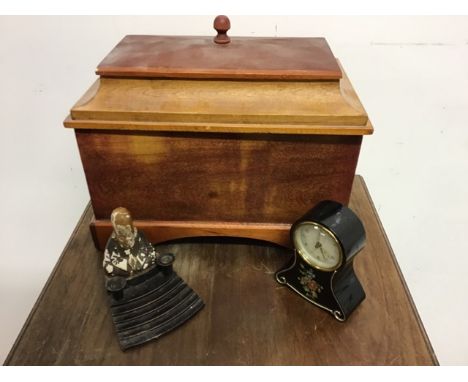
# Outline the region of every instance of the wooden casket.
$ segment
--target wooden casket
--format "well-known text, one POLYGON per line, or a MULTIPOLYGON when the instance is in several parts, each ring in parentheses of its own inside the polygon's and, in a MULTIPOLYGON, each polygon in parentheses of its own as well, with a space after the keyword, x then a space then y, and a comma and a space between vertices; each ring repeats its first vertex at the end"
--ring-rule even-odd
POLYGON ((173 36, 127 36, 105 57, 96 70, 99 78, 73 107, 63 125, 74 128, 94 212, 91 228, 97 248, 103 249, 112 230, 109 218, 113 209, 122 205, 131 211, 137 225, 155 243, 183 237, 208 236, 232 236, 258 239, 289 246, 289 226, 318 202, 328 199, 348 204, 363 136, 374 132, 371 123, 348 79, 323 38, 269 38, 235 37, 228 38, 222 25, 227 19, 217 17, 217 37, 173 36))

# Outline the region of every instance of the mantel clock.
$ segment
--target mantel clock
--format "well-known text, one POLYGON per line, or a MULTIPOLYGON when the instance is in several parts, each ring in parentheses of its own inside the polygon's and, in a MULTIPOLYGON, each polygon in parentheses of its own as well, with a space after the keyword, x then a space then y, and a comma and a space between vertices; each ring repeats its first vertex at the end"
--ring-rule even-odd
POLYGON ((288 264, 276 274, 277 281, 281 284, 285 284, 311 303, 330 312, 338 321, 345 321, 354 310, 365 299, 365 293, 353 269, 353 259, 364 246, 366 237, 364 228, 362 223, 352 210, 337 202, 331 201, 322 201, 291 226, 291 240, 294 246, 294 255, 288 264))

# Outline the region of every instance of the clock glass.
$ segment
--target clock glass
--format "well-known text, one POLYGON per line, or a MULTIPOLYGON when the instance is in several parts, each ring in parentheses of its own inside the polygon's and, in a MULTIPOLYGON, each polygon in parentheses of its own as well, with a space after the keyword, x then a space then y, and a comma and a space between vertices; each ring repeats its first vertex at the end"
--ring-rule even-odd
POLYGON ((311 266, 324 271, 332 271, 336 269, 341 265, 342 259, 342 250, 340 245, 334 235, 326 228, 316 223, 310 222, 301 222, 295 229, 293 235, 293 239, 295 247, 301 257, 311 266))

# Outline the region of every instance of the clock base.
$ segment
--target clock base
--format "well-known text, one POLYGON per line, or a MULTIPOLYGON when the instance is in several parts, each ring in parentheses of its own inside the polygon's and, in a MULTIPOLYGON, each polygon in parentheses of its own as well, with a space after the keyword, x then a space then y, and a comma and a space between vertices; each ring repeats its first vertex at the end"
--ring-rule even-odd
POLYGON ((366 297, 365 293, 361 285, 354 272, 352 261, 345 265, 340 271, 326 272, 316 270, 311 267, 305 262, 295 253, 289 261, 283 268, 276 273, 275 277, 277 282, 290 288, 306 300, 320 308, 325 310, 332 314, 338 321, 343 322, 347 320, 351 314, 360 304, 366 297))

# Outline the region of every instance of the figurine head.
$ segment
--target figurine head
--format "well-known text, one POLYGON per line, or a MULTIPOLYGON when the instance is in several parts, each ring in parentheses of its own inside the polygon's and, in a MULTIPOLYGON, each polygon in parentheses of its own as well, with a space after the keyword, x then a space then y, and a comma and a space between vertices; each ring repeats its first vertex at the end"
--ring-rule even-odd
POLYGON ((113 236, 118 242, 121 246, 127 249, 132 248, 134 245, 137 232, 136 228, 133 225, 133 220, 127 208, 119 207, 114 209, 111 215, 111 221, 114 229, 113 236))

